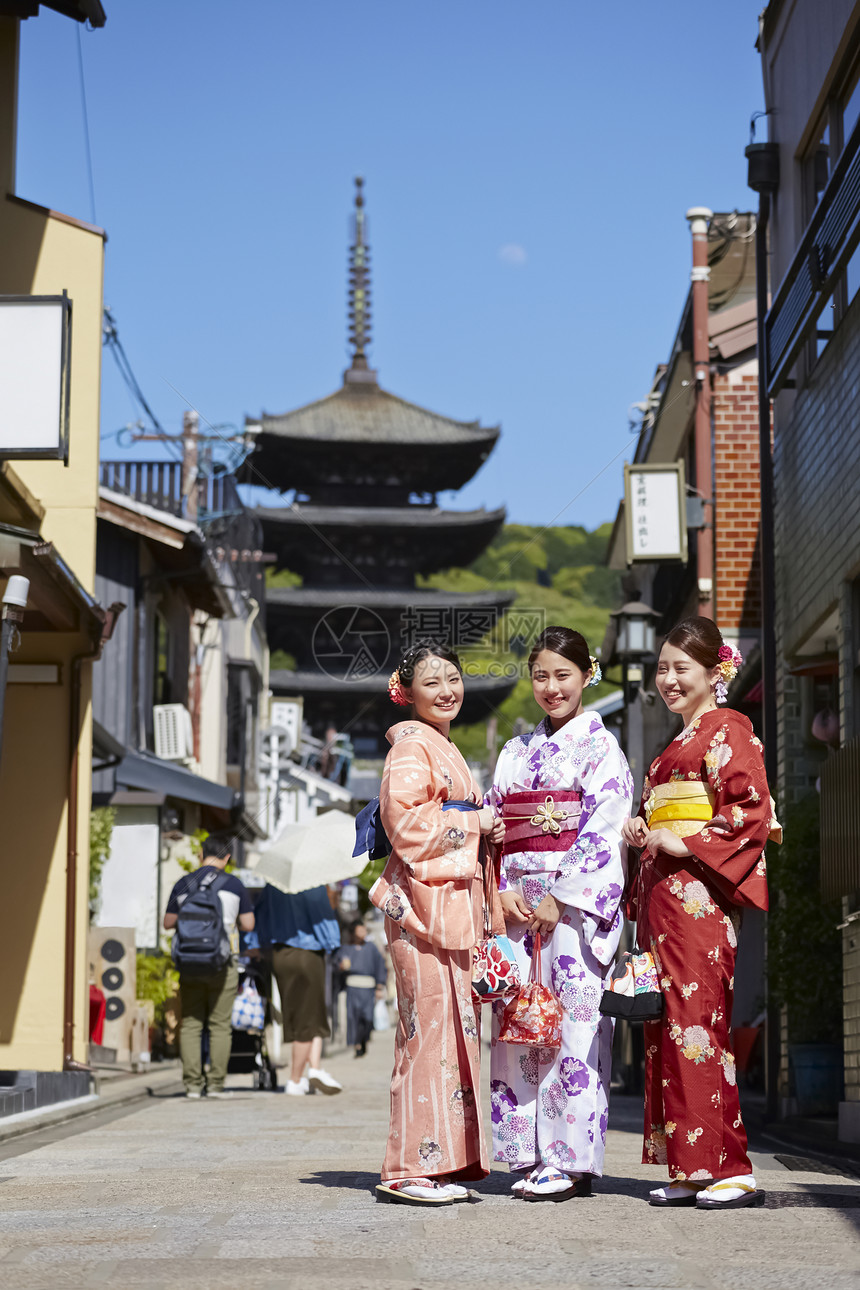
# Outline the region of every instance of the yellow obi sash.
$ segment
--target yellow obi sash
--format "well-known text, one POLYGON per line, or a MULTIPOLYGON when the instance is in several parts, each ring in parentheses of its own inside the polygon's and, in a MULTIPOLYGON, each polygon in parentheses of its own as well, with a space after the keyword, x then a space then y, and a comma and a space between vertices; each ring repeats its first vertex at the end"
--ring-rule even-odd
POLYGON ((654 787, 645 806, 646 822, 651 829, 665 827, 681 838, 699 833, 704 825, 713 818, 714 795, 708 785, 701 781, 671 781, 654 787))

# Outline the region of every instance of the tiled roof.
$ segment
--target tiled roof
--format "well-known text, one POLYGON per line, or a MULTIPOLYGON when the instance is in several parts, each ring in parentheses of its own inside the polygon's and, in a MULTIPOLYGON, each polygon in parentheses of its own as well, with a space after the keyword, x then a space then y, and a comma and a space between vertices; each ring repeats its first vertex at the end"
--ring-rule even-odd
POLYGON ((468 528, 485 524, 501 524, 505 517, 505 507, 490 511, 483 508, 463 512, 444 510, 433 506, 411 505, 404 507, 360 507, 326 506, 300 503, 280 507, 256 508, 253 514, 265 524, 281 524, 288 526, 312 525, 327 528, 360 526, 364 528, 389 527, 400 529, 429 528, 433 533, 443 529, 468 528))
POLYGON ((349 443, 453 445, 479 443, 494 444, 500 433, 499 427, 483 427, 478 420, 470 422, 457 421, 404 400, 384 390, 373 381, 363 385, 347 383, 331 395, 281 415, 262 414, 259 423, 249 422, 249 429, 289 439, 349 443))

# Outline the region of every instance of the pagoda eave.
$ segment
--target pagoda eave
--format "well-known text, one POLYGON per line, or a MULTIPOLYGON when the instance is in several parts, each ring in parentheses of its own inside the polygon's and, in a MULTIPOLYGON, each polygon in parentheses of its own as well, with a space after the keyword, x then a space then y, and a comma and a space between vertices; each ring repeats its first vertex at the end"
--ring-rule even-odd
POLYGON ((313 495, 319 489, 377 487, 382 481, 387 487, 400 489, 405 493, 455 491, 469 482, 489 457, 498 436, 498 430, 464 444, 413 443, 404 439, 390 443, 345 439, 334 436, 316 441, 263 431, 256 438, 254 451, 237 472, 239 482, 271 486, 313 495))
POLYGON ((479 557, 504 523, 506 510, 461 512, 443 511, 433 507, 318 507, 298 504, 288 507, 258 509, 254 514, 261 521, 266 548, 275 554, 277 566, 328 584, 360 583, 364 579, 368 585, 393 584, 411 587, 416 575, 424 575, 455 567, 466 567, 479 557))
POLYGON ((502 590, 467 592, 450 592, 433 588, 405 589, 353 587, 344 588, 297 587, 281 588, 268 588, 266 596, 267 614, 277 616, 279 611, 292 613, 305 609, 317 612, 349 604, 378 611, 401 610, 407 601, 410 607, 431 608, 442 608, 463 606, 481 608, 507 608, 513 601, 517 592, 510 590, 502 590))
MULTIPOLYGON (((409 714, 405 710, 396 708, 389 698, 387 691, 387 676, 375 675, 367 678, 351 680, 338 680, 317 672, 273 670, 270 675, 270 683, 273 693, 279 697, 327 699, 333 712, 342 707, 354 710, 357 701, 362 704, 373 703, 373 713, 380 715, 380 733, 409 714)), ((459 718, 460 724, 471 724, 485 719, 512 693, 518 677, 493 677, 485 675, 467 675, 464 679, 464 704, 459 718)))

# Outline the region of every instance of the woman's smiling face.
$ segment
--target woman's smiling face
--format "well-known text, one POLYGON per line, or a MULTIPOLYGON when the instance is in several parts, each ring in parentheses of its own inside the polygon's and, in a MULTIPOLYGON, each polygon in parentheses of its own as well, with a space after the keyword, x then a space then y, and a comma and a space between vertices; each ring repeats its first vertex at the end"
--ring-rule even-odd
POLYGON ((532 666, 531 675, 534 697, 543 710, 548 714, 554 727, 558 727, 582 711, 582 692, 591 672, 585 673, 574 663, 561 655, 549 650, 542 650, 532 666))
POLYGON ((464 691, 463 678, 456 665, 435 655, 431 655, 422 659, 416 664, 412 684, 403 691, 413 705, 415 716, 436 725, 446 724, 456 718, 463 703, 464 691))
POLYGON ((719 668, 707 669, 679 647, 664 643, 660 652, 656 675, 656 687, 669 710, 679 714, 687 724, 703 711, 712 705, 714 698, 714 686, 719 674, 719 668))

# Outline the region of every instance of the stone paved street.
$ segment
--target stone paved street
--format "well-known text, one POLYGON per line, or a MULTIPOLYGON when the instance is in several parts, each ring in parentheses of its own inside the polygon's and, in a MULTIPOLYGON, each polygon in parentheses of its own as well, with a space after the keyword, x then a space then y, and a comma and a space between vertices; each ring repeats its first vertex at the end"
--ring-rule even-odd
POLYGON ((55 1130, 52 1142, 23 1138, 0 1145, 0 1284, 7 1290, 112 1287, 124 1290, 317 1287, 508 1287, 630 1287, 738 1290, 856 1289, 860 1267, 860 1180, 834 1173, 789 1171, 769 1155, 755 1154, 756 1173, 768 1192, 767 1208, 723 1214, 651 1210, 643 1200, 660 1175, 638 1163, 641 1142, 635 1103, 621 1098, 611 1122, 606 1175, 591 1200, 528 1206, 509 1197, 509 1175, 498 1168, 479 1189, 481 1201, 432 1213, 374 1204, 372 1196, 386 1131, 391 1038, 381 1035, 363 1062, 343 1053, 326 1063, 348 1088, 341 1096, 300 1099, 243 1090, 232 1101, 191 1103, 164 1093, 106 1122, 55 1130))

